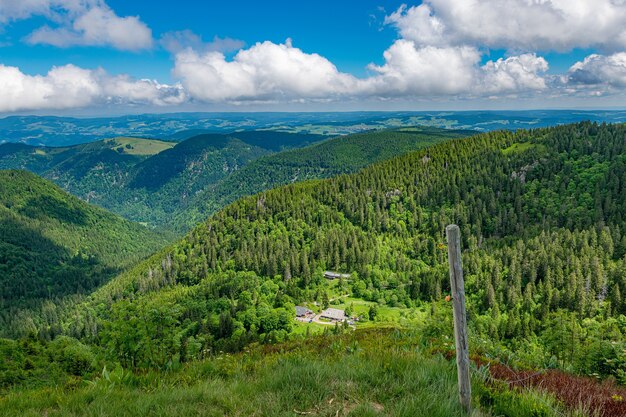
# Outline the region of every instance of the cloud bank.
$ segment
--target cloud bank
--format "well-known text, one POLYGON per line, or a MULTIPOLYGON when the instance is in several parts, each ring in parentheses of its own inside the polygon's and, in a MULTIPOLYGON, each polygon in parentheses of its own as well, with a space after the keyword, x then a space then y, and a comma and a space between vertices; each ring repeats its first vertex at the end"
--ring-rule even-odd
POLYGON ((171 105, 181 104, 187 100, 186 94, 180 85, 164 85, 152 80, 134 80, 126 75, 112 76, 101 70, 92 71, 69 65, 53 68, 45 75, 26 75, 15 67, 0 65, 0 112, 11 112, 23 110, 44 109, 65 109, 85 107, 97 104, 115 103, 132 104, 171 105))
POLYGON ((575 48, 599 48, 605 50, 626 50, 626 2, 620 0, 426 0, 421 5, 409 8, 404 6, 385 18, 385 23, 397 26, 402 37, 422 45, 448 46, 452 45, 471 44, 491 48, 532 51, 554 51, 565 52, 575 48))

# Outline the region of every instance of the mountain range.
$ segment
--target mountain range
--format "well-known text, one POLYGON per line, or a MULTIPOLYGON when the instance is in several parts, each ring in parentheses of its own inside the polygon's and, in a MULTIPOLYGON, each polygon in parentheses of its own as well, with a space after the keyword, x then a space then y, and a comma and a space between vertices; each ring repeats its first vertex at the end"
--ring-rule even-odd
POLYGON ((513 129, 542 127, 588 120, 592 121, 616 123, 626 121, 626 112, 622 110, 530 110, 514 111, 502 110, 498 111, 440 111, 350 112, 327 112, 305 113, 294 112, 216 113, 182 113, 129 115, 109 117, 84 117, 36 116, 32 115, 10 116, 0 119, 0 143, 17 142, 40 146, 65 146, 121 136, 131 136, 179 141, 204 133, 234 133, 247 130, 269 130, 285 132, 318 134, 335 136, 361 132, 375 129, 380 130, 419 125, 481 132, 502 129, 513 129))

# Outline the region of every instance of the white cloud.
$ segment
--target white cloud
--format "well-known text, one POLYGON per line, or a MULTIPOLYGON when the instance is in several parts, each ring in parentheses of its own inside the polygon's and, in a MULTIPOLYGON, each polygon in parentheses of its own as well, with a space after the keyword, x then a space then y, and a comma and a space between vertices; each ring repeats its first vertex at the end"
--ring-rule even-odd
POLYGON ((422 45, 456 45, 465 44, 478 45, 489 48, 502 48, 512 50, 535 51, 566 51, 576 48, 597 48, 611 50, 626 48, 626 1, 620 0, 425 0, 423 4, 408 8, 404 6, 386 18, 385 23, 396 25, 402 37, 422 45))
POLYGON ((379 66, 371 64, 368 68, 373 72, 371 76, 359 79, 350 74, 341 72, 327 59, 317 54, 308 54, 286 42, 286 44, 260 43, 239 52, 230 61, 220 52, 210 52, 201 54, 189 49, 176 54, 173 75, 180 80, 186 91, 196 100, 210 102, 279 101, 300 100, 336 100, 369 97, 381 98, 455 95, 470 96, 541 89, 546 85, 541 73, 547 71, 547 61, 533 54, 527 54, 503 59, 480 66, 481 54, 476 48, 467 46, 451 47, 417 46, 413 41, 399 39, 384 53, 385 63, 379 66))
POLYGON ((275 44, 271 42, 258 43, 250 48, 238 52, 231 61, 219 52, 209 52, 202 54, 189 49, 177 54, 175 60, 174 76, 180 79, 184 87, 194 98, 209 102, 251 100, 287 100, 304 98, 313 99, 325 99, 340 95, 347 95, 358 90, 359 80, 351 75, 339 72, 335 66, 325 58, 317 54, 308 54, 292 46, 289 40, 284 44, 275 44))
POLYGON ((571 66, 565 78, 565 82, 571 86, 584 88, 585 87, 612 89, 622 89, 626 88, 626 52, 621 52, 606 56, 597 54, 593 54, 585 58, 582 62, 578 62, 571 66))
POLYGON ((438 17, 433 15, 433 10, 428 4, 422 4, 418 6, 408 8, 403 4, 399 9, 390 15, 385 17, 384 23, 390 25, 396 26, 403 38, 415 42, 420 45, 437 46, 445 46, 449 44, 444 39, 444 31, 446 28, 444 22, 438 17))
POLYGON ((163 85, 151 80, 134 80, 127 76, 112 76, 101 70, 89 70, 70 65, 52 68, 46 75, 29 75, 25 74, 15 67, 0 65, 0 112, 10 112, 24 110, 80 108, 99 103, 134 103, 158 105, 180 104, 186 100, 186 95, 179 85, 163 85))
POLYGON ((371 89, 371 93, 378 96, 397 95, 409 96, 414 95, 433 95, 460 94, 469 92, 473 87, 479 74, 477 65, 480 61, 480 53, 474 48, 465 46, 442 48, 431 46, 417 47, 413 42, 402 39, 395 42, 388 50, 384 52, 385 64, 381 66, 370 65, 369 68, 379 74, 366 80, 371 89))
POLYGON ((24 19, 37 15, 43 16, 55 23, 55 28, 46 25, 36 30, 26 37, 27 42, 33 44, 45 44, 59 47, 82 46, 109 46, 122 50, 129 50, 133 51, 150 48, 153 44, 152 33, 149 27, 136 16, 119 17, 103 0, 1 0, 0 5, 0 21, 5 23, 14 20, 24 19))
POLYGON ((509 57, 505 59, 501 58, 496 61, 489 61, 481 68, 482 72, 482 84, 479 91, 483 94, 494 94, 511 93, 546 89, 547 85, 545 78, 540 74, 548 71, 548 63, 543 57, 539 57, 535 54, 524 54, 517 56, 509 57))
POLYGON ((100 0, 2 0, 0 3, 0 23, 4 23, 15 20, 26 19, 36 15, 42 16, 55 21, 61 20, 63 16, 68 15, 74 16, 85 11, 89 8, 98 6, 101 2, 100 0))
POLYGON ((222 38, 215 36, 211 42, 203 42, 202 37, 189 30, 169 32, 162 35, 160 39, 161 46, 172 54, 176 54, 187 49, 192 49, 198 52, 211 52, 215 51, 222 52, 228 52, 237 50, 244 47, 244 42, 236 39, 228 38, 222 38))
POLYGON ((135 80, 127 75, 109 76, 105 74, 99 78, 102 89, 102 94, 107 101, 112 102, 126 103, 149 104, 160 106, 178 105, 187 102, 188 98, 183 88, 180 84, 171 85, 161 84, 154 80, 145 79, 139 80, 135 80))
POLYGON ((25 75, 16 67, 2 66, 0 68, 0 89, 3 93, 0 97, 0 111, 13 111, 29 109, 49 109, 82 107, 88 105, 97 94, 100 88, 98 84, 94 79, 91 72, 71 65, 53 68, 46 76, 33 76, 25 75))

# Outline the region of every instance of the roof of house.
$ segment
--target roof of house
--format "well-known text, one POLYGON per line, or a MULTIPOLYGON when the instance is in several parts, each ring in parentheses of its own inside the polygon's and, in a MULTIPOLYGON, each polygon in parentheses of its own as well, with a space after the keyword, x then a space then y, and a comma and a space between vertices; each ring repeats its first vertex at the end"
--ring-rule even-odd
POLYGON ((350 274, 344 274, 332 271, 326 271, 325 270, 324 275, 326 278, 350 278, 350 274))
POLYGON ((308 308, 301 306, 296 306, 295 308, 296 312, 296 316, 303 316, 310 312, 311 312, 308 308))
POLYGON ((337 309, 333 308, 328 308, 321 313, 321 317, 327 318, 335 320, 344 320, 345 318, 345 314, 344 310, 337 309))

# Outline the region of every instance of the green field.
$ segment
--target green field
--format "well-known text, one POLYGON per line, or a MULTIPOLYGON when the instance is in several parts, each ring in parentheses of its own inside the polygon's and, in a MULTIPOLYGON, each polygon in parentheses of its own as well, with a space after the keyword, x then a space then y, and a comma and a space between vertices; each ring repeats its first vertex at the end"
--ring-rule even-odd
POLYGON ((158 140, 127 137, 117 137, 115 138, 105 140, 104 142, 111 145, 112 149, 118 150, 118 152, 131 155, 148 156, 157 154, 165 150, 173 148, 176 144, 175 142, 169 142, 158 140))
POLYGON ((292 332, 292 334, 297 335, 307 335, 307 328, 310 335, 315 334, 322 334, 327 327, 332 327, 313 322, 311 323, 306 323, 295 320, 292 332))
POLYGON ((540 144, 536 144, 531 142, 523 142, 521 143, 516 143, 502 150, 503 154, 508 155, 516 154, 525 152, 531 149, 535 149, 540 152, 546 152, 546 147, 540 144))
POLYGON ((349 305, 353 310, 353 315, 367 317, 369 311, 371 306, 375 306, 377 310, 377 315, 374 321, 366 321, 357 323, 357 327, 370 327, 376 324, 385 323, 396 323, 407 324, 416 323, 427 315, 423 310, 415 308, 411 309, 404 307, 393 307, 379 304, 375 302, 362 300, 358 298, 347 297, 341 299, 341 304, 335 304, 331 303, 332 307, 345 310, 349 305))

